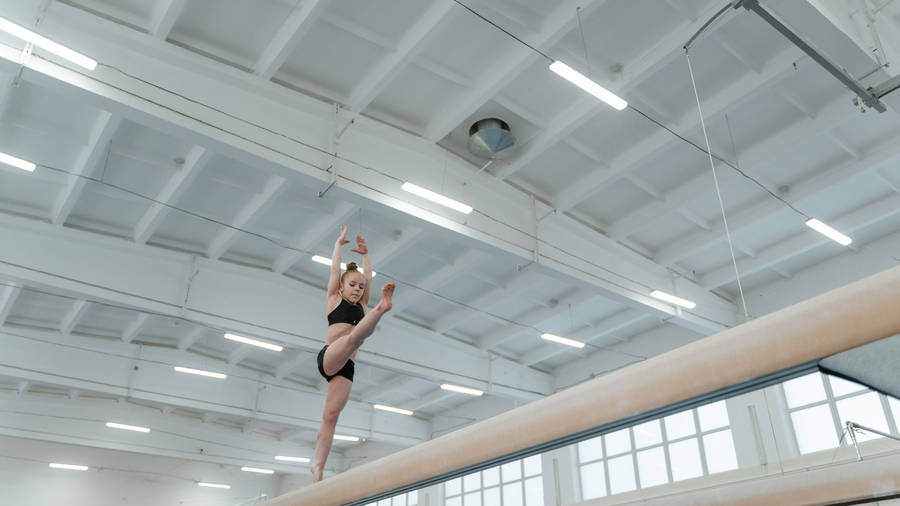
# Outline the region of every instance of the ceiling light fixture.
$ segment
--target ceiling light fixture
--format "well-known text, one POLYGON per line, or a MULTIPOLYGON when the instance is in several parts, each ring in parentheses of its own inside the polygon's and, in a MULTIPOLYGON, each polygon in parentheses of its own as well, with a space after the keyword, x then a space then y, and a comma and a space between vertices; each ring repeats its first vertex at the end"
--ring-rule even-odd
POLYGON ((471 213, 473 209, 471 206, 462 203, 409 182, 404 182, 400 189, 429 200, 467 215, 471 213))
POLYGON ((262 341, 242 336, 229 333, 225 333, 223 338, 230 340, 262 348, 273 351, 280 352, 283 350, 283 346, 262 341))
POLYGON ((335 434, 332 439, 346 441, 357 442, 361 439, 360 438, 356 436, 343 435, 335 434))
POLYGON ((149 433, 150 429, 146 427, 137 426, 122 424, 111 422, 106 422, 106 427, 113 428, 138 432, 149 433))
POLYGON ((449 384, 443 384, 439 387, 444 390, 456 392, 476 396, 481 396, 485 393, 483 391, 476 389, 465 387, 449 384))
MULTIPOLYGON (((330 267, 332 262, 330 258, 318 255, 312 255, 312 261, 318 263, 325 265, 330 267)), ((346 270, 346 263, 341 261, 341 269, 346 270)), ((377 273, 373 269, 372 274, 373 279, 377 273)), ((364 269, 360 267, 358 270, 364 273, 364 269)))
POLYGON ((309 463, 311 459, 303 457, 281 456, 274 456, 275 460, 284 461, 304 463, 309 463))
POLYGON ((585 348, 585 343, 579 341, 549 333, 542 333, 540 337, 545 340, 553 342, 576 348, 585 348))
POLYGON ((185 373, 203 376, 215 378, 219 379, 223 379, 228 378, 226 374, 207 371, 190 368, 179 366, 175 366, 174 369, 175 371, 185 373))
POLYGON ((230 485, 204 482, 198 482, 198 485, 202 487, 216 488, 225 489, 231 489, 230 485))
POLYGON ((558 60, 552 63, 549 68, 553 72, 586 91, 617 110, 624 110, 628 105, 626 101, 569 66, 558 60))
POLYGON ((676 296, 659 290, 654 290, 649 294, 653 297, 688 309, 692 309, 696 307, 696 303, 692 301, 682 298, 676 296))
POLYGON ((400 408, 393 407, 380 404, 374 404, 373 407, 375 409, 404 415, 411 416, 415 413, 413 411, 400 408))
POLYGON ((255 473, 262 474, 274 474, 274 470, 256 468, 252 467, 243 466, 241 469, 242 471, 255 473))
POLYGON ((5 153, 0 152, 0 162, 29 172, 33 172, 37 166, 34 163, 21 159, 5 153))
POLYGON ((71 470, 85 471, 88 470, 88 466, 82 465, 63 464, 57 463, 49 463, 49 467, 53 468, 71 470))
POLYGON ((0 31, 8 33, 24 41, 48 51, 87 69, 93 71, 97 65, 96 61, 84 55, 57 43, 10 21, 6 18, 0 17, 0 31))
POLYGON ((851 244, 852 240, 851 238, 841 233, 817 219, 810 219, 804 223, 809 227, 827 237, 844 246, 851 244))

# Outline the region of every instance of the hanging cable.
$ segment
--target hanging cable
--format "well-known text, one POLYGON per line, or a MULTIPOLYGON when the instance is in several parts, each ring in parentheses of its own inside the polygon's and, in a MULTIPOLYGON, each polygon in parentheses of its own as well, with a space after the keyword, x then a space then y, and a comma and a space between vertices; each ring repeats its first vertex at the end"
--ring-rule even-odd
POLYGON ((695 80, 688 50, 685 48, 685 56, 687 63, 698 110, 699 117, 708 155, 722 217, 727 240, 738 287, 743 308, 744 315, 746 320, 750 319, 748 310, 734 251, 733 243, 729 228, 725 209, 715 166, 711 152, 711 148, 705 123, 698 91, 695 80))

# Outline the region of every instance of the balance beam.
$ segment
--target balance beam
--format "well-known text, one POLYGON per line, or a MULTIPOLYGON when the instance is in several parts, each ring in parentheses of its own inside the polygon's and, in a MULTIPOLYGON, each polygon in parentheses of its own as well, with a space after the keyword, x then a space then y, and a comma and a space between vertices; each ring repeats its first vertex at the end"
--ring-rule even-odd
POLYGON ((509 455, 516 454, 599 427, 816 361, 824 357, 900 333, 900 266, 878 274, 611 373, 435 439, 401 451, 266 502, 265 506, 337 506, 368 498, 509 455))

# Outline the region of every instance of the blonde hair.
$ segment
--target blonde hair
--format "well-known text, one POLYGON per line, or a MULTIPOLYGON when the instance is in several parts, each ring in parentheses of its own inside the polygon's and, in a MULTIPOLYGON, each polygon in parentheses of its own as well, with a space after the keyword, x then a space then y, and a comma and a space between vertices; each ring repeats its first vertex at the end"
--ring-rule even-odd
POLYGON ((346 275, 351 272, 361 272, 358 270, 358 266, 355 262, 351 262, 347 264, 345 272, 341 275, 340 279, 340 283, 342 284, 346 275))

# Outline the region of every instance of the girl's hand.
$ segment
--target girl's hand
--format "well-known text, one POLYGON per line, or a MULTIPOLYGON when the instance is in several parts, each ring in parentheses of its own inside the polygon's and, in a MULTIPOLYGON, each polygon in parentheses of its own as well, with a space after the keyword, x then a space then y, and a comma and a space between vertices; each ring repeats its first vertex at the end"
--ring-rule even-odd
POLYGON ((339 237, 336 242, 338 243, 336 244, 343 245, 349 243, 350 241, 345 239, 347 232, 347 228, 346 226, 342 226, 341 231, 339 237))
POLYGON ((368 254, 367 247, 364 238, 357 234, 356 239, 357 247, 351 250, 354 252, 364 255, 368 254))

